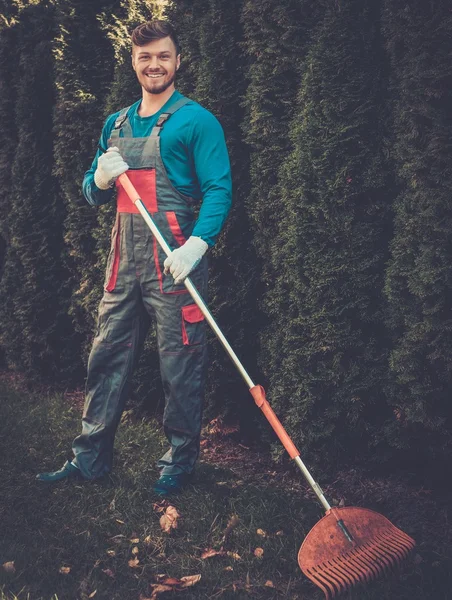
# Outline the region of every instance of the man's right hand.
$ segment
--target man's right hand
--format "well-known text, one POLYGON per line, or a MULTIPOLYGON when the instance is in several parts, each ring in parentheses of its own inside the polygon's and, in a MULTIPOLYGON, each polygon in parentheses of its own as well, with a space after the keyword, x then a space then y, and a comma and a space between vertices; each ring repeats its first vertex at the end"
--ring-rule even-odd
POLYGON ((99 189, 106 190, 113 186, 117 177, 128 170, 129 168, 128 164, 123 160, 117 147, 110 147, 105 154, 102 154, 98 159, 98 165, 94 175, 94 182, 99 189))

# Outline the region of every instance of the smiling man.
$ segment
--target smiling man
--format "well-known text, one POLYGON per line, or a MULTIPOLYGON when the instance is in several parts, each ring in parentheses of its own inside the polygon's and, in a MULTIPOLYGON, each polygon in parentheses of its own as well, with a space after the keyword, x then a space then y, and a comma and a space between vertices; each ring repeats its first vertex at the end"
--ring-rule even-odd
POLYGON ((89 359, 82 432, 73 442, 74 458, 57 471, 37 475, 39 481, 50 482, 71 478, 96 479, 111 471, 114 437, 130 388, 130 379, 151 320, 156 324, 161 374, 165 396, 164 429, 170 447, 157 464, 160 474, 153 491, 162 496, 180 491, 192 475, 199 452, 202 404, 206 367, 206 346, 204 317, 183 284, 188 274, 204 298, 207 293, 207 272, 206 251, 215 244, 231 205, 231 172, 223 131, 217 119, 207 110, 175 90, 175 78, 180 65, 180 49, 175 31, 167 21, 151 21, 138 26, 132 33, 132 65, 142 89, 142 99, 107 117, 100 139, 100 147, 109 149, 104 153, 98 151, 83 180, 83 192, 90 205, 98 206, 111 201, 115 186, 117 191, 117 211, 95 338, 89 359), (117 179, 125 171, 172 249, 171 255, 166 257, 117 179), (193 208, 198 203, 201 207, 196 220, 193 208))

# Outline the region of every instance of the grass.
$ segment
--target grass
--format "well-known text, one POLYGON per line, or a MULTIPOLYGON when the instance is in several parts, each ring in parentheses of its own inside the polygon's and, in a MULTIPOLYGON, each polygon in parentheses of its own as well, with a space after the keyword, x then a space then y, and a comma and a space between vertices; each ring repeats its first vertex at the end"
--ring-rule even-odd
MULTIPOLYGON (((121 425, 117 437, 114 475, 101 481, 88 483, 66 482, 50 486, 34 481, 36 472, 59 468, 65 460, 73 438, 80 426, 80 410, 63 395, 28 395, 0 382, 0 456, 1 463, 0 504, 0 565, 14 560, 15 572, 7 572, 0 567, 0 600, 137 600, 150 597, 158 573, 175 578, 200 574, 202 579, 192 588, 158 595, 165 600, 184 599, 267 599, 320 600, 324 596, 300 572, 297 562, 297 552, 304 537, 323 513, 302 482, 264 462, 253 469, 253 452, 241 457, 251 468, 239 470, 240 460, 232 463, 223 447, 210 439, 193 484, 173 502, 180 514, 179 527, 169 534, 162 532, 159 522, 163 505, 150 491, 157 474, 154 463, 166 448, 160 428, 152 421, 127 422, 121 425), (231 553, 202 560, 201 555, 207 549, 219 549, 223 545, 231 553), (239 517, 236 526, 223 538, 232 515, 239 517), (262 558, 255 556, 256 547, 264 550, 262 558), (139 563, 133 569, 128 563, 138 557, 139 563), (66 574, 59 572, 63 566, 70 570, 66 574)), ((368 586, 345 594, 349 600, 444 600, 452 598, 451 535, 447 520, 451 496, 435 498, 425 490, 412 487, 400 478, 366 479, 359 473, 350 473, 325 488, 330 497, 345 498, 347 505, 366 506, 384 514, 418 541, 417 551, 402 569, 368 586)))

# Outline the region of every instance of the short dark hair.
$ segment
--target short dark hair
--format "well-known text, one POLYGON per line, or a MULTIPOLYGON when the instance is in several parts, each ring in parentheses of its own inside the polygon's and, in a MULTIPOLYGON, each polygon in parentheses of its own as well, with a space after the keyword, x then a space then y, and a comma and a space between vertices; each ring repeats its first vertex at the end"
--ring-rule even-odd
POLYGON ((173 42, 176 48, 176 55, 180 54, 180 45, 174 28, 169 21, 163 20, 153 20, 142 23, 133 30, 131 38, 133 44, 137 46, 143 46, 152 41, 169 37, 173 42))

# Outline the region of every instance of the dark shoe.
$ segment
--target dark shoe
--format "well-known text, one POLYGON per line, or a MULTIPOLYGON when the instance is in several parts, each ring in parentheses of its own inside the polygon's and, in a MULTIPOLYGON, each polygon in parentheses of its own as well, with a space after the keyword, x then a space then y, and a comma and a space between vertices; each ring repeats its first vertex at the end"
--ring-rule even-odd
POLYGON ((185 473, 178 475, 161 475, 153 487, 153 491, 160 496, 163 497, 180 493, 189 481, 191 477, 191 475, 185 473))
POLYGON ((75 466, 67 460, 63 467, 59 471, 41 473, 36 476, 36 479, 43 482, 50 483, 56 482, 65 479, 79 479, 83 478, 79 468, 75 466))

